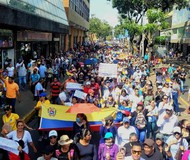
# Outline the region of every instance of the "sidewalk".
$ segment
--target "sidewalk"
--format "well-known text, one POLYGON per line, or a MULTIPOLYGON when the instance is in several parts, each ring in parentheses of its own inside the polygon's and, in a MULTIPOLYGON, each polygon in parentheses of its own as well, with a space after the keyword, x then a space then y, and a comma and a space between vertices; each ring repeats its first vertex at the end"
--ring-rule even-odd
MULTIPOLYGON (((15 109, 16 107, 16 112, 20 117, 21 118, 25 118, 23 119, 27 121, 26 122, 30 119, 32 114, 31 113, 31 112, 36 104, 36 101, 33 101, 32 94, 30 90, 26 90, 28 91, 22 91, 20 92, 21 98, 21 102, 20 104, 17 100, 16 104, 15 109)), ((2 116, 4 113, 4 112, 1 108, 0 113, 0 126, 2 126, 2 116)))

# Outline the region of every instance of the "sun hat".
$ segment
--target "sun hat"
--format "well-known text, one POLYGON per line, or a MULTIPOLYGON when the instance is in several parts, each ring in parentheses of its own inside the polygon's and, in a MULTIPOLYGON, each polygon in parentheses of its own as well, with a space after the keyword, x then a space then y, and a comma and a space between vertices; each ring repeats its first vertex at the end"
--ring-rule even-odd
POLYGON ((49 133, 49 137, 56 136, 57 138, 58 135, 56 130, 51 130, 49 133))
POLYGON ((111 132, 107 132, 104 137, 104 139, 106 139, 113 138, 113 134, 111 132))
POLYGON ((73 140, 71 139, 69 139, 68 135, 62 135, 60 138, 59 142, 58 140, 59 145, 63 145, 61 146, 73 143, 73 140))

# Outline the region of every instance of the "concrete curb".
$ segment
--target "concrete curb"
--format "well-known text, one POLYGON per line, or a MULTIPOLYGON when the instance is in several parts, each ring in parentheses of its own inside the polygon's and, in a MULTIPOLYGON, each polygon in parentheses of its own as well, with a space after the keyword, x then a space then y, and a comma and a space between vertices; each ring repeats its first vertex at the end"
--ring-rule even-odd
POLYGON ((23 121, 26 123, 29 122, 30 119, 34 116, 36 112, 34 108, 32 111, 31 111, 23 117, 23 121))
POLYGON ((184 104, 187 106, 189 106, 189 103, 181 97, 178 99, 184 104))

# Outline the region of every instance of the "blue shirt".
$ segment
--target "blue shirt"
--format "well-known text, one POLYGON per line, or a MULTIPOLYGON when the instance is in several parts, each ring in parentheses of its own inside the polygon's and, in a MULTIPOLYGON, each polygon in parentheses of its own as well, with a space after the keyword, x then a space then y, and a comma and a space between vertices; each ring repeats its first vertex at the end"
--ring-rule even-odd
POLYGON ((45 78, 45 74, 47 69, 44 65, 41 65, 39 68, 40 77, 43 78, 45 78))
POLYGON ((40 79, 40 75, 38 74, 31 74, 31 78, 32 82, 36 82, 40 79))

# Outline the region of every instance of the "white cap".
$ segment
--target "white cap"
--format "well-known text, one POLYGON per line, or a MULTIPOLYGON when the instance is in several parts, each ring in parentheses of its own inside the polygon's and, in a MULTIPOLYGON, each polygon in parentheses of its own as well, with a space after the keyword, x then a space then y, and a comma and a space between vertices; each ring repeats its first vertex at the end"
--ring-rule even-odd
POLYGON ((160 89, 164 88, 160 85, 157 87, 160 89))
POLYGON ((56 136, 57 138, 58 135, 56 130, 51 130, 49 133, 49 137, 54 136, 56 136))
POLYGON ((89 81, 85 83, 87 84, 85 85, 91 85, 91 82, 89 81))
POLYGON ((171 105, 167 105, 165 109, 169 110, 173 110, 173 106, 171 105))
POLYGON ((180 133, 181 133, 181 128, 177 126, 175 128, 174 126, 173 133, 177 133, 175 132, 180 133))

